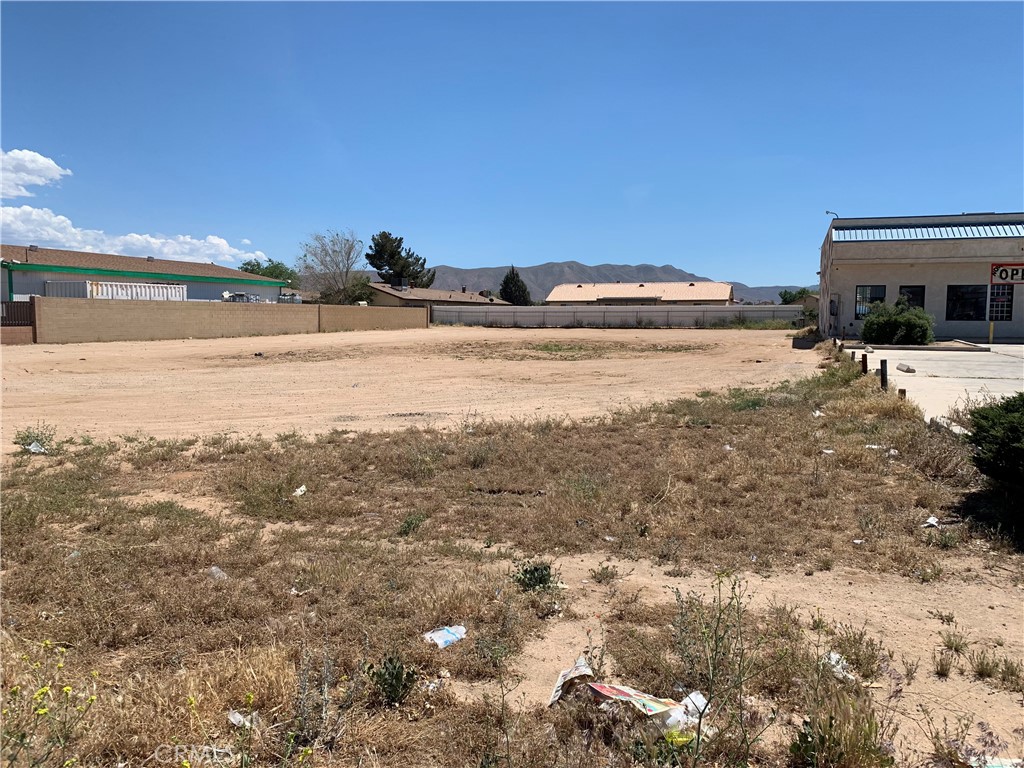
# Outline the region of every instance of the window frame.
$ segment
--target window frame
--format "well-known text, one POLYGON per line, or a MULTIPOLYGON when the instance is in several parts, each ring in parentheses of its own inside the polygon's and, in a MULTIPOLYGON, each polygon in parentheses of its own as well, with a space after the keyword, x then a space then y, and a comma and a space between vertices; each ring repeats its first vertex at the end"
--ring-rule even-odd
POLYGON ((992 322, 1003 322, 1012 321, 1014 294, 1014 285, 1010 283, 993 283, 990 287, 988 301, 988 319, 992 322), (993 310, 1006 310, 998 312, 999 316, 993 310))
POLYGON ((907 298, 910 307, 918 307, 924 310, 926 293, 926 285, 899 285, 899 296, 907 298), (911 301, 910 295, 905 292, 910 289, 920 292, 920 302, 911 301))
POLYGON ((874 284, 872 285, 858 285, 855 287, 854 306, 854 320, 862 320, 869 313, 871 304, 879 302, 885 303, 886 291, 887 286, 884 284, 874 284), (867 294, 866 298, 862 298, 862 289, 866 289, 867 294), (880 297, 875 296, 880 292, 880 297))
POLYGON ((945 316, 945 322, 985 322, 988 318, 988 310, 989 284, 948 284, 947 289, 945 316), (965 305, 966 301, 962 298, 957 298, 958 304, 954 304, 954 290, 973 289, 975 293, 980 293, 969 300, 976 309, 981 308, 981 317, 964 317, 962 311, 958 313, 950 308, 965 305))

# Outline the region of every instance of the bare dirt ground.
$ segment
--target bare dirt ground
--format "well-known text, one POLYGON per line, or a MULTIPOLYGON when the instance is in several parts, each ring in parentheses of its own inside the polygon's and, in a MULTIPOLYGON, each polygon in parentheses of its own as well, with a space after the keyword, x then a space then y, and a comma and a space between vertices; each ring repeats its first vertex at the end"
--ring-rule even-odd
POLYGON ((415 425, 443 427, 474 417, 590 416, 635 404, 664 400, 708 389, 764 385, 809 374, 820 359, 811 350, 793 350, 786 331, 703 330, 515 329, 436 327, 431 329, 222 339, 17 346, 2 349, 4 452, 11 452, 13 431, 40 421, 60 425, 61 433, 100 439, 138 432, 162 438, 234 432, 273 435, 284 432, 321 433, 332 429, 385 430, 415 425))

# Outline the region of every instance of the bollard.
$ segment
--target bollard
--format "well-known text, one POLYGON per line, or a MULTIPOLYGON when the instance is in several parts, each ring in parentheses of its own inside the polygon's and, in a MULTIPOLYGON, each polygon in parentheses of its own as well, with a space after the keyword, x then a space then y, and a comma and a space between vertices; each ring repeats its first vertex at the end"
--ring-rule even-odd
POLYGON ((851 361, 856 361, 856 352, 855 350, 851 350, 851 361))
POLYGON ((901 388, 899 389, 898 390, 898 395, 899 399, 904 400, 906 400, 906 389, 901 388))
POLYGON ((865 353, 861 355, 861 375, 867 375, 868 371, 868 367, 867 354, 865 353))
POLYGON ((887 360, 883 359, 880 362, 880 379, 881 387, 883 391, 888 391, 888 385, 887 360))
POLYGON ((836 338, 834 337, 832 339, 832 343, 834 349, 836 347, 838 343, 836 338))

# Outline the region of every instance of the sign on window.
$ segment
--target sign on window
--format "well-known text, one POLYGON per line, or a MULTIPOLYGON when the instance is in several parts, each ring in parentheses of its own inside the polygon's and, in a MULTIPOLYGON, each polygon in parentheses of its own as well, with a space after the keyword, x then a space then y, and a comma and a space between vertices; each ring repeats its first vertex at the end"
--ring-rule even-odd
POLYGON ((994 285, 1003 284, 1017 284, 1024 283, 1024 263, 1017 263, 1015 264, 991 264, 991 270, 990 283, 994 285))

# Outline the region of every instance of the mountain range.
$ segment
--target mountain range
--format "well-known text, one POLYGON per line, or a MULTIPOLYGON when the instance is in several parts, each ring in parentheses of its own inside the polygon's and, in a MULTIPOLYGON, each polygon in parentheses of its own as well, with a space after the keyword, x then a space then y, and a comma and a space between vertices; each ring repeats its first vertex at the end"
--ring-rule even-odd
MULTIPOLYGON (((648 264, 632 265, 606 264, 591 266, 574 261, 551 262, 534 266, 516 268, 535 302, 544 300, 553 288, 560 283, 669 282, 689 282, 706 281, 710 278, 699 276, 670 265, 656 266, 648 264)), ((508 267, 493 267, 466 269, 442 265, 435 268, 436 275, 432 288, 459 291, 464 285, 469 292, 489 290, 497 292, 508 267)), ((735 300, 759 302, 765 301, 778 302, 781 290, 796 290, 803 286, 789 285, 763 286, 750 286, 733 281, 735 300)), ((816 292, 817 285, 809 287, 816 292)))

